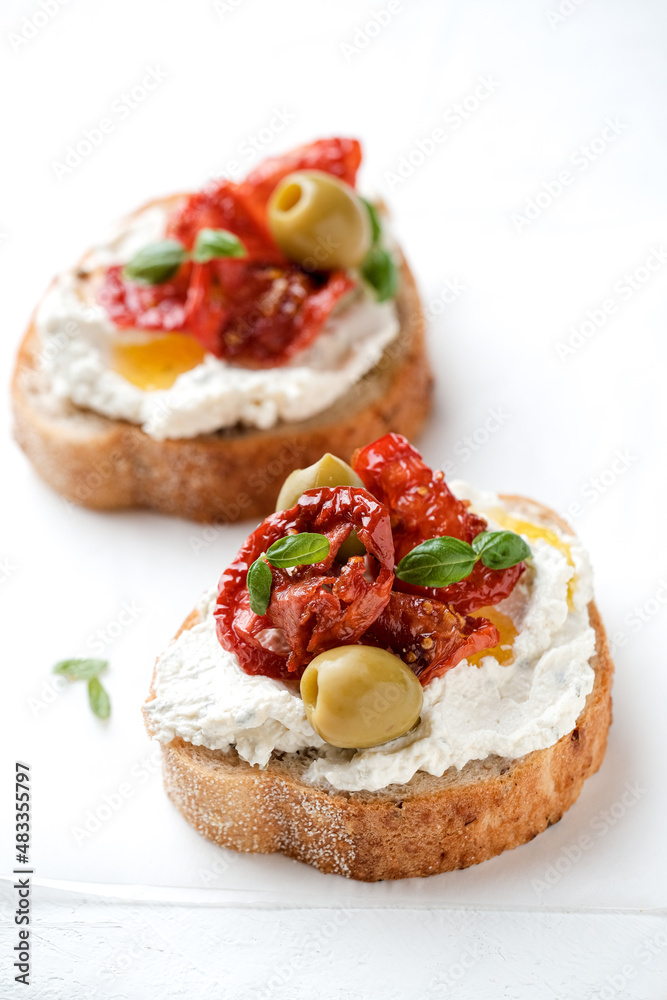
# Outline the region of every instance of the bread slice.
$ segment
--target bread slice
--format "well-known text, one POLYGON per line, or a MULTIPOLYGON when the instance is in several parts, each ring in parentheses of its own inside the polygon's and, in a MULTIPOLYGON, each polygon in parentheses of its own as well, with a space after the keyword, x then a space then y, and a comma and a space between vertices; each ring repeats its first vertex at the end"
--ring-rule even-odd
MULTIPOLYGON (((425 323, 415 282, 406 261, 402 258, 400 287, 397 302, 401 330, 373 369, 330 407, 305 421, 281 423, 268 431, 239 427, 186 439, 157 441, 137 426, 55 400, 39 360, 40 345, 33 318, 21 345, 12 384, 15 438, 44 481, 73 503, 95 509, 144 507, 206 523, 261 517, 272 511, 282 482, 293 469, 310 465, 329 450, 347 461, 355 449, 393 430, 413 439, 418 434, 431 408, 433 381, 425 349, 425 323)), ((161 201, 172 208, 179 196, 161 201)))
MULTIPOLYGON (((596 637, 596 652, 591 662, 595 673, 594 685, 573 730, 551 746, 514 760, 497 757, 468 762, 460 771, 452 767, 439 778, 420 771, 407 783, 372 792, 348 792, 312 786, 301 779, 311 760, 307 754, 274 754, 265 771, 251 766, 234 751, 214 751, 176 739, 161 748, 165 790, 185 818, 201 834, 224 847, 243 852, 281 853, 325 871, 365 881, 425 876, 471 866, 527 842, 560 819, 578 797, 585 780, 599 769, 604 756, 612 714, 611 689, 614 670, 602 621, 594 603, 589 604, 589 615, 596 637)), ((557 516, 539 504, 516 497, 504 497, 514 503, 524 502, 566 528, 557 516)), ((191 628, 200 619, 194 611, 179 630, 191 628)), ((148 700, 155 698, 153 687, 148 700)))

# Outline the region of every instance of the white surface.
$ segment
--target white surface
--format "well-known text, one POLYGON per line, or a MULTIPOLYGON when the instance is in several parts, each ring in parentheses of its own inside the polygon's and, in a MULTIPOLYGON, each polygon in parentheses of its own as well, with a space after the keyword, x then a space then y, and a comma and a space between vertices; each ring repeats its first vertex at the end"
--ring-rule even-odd
POLYGON ((164 1000, 175 997, 191 1000, 306 1000, 316 996, 326 1000, 364 1000, 375 996, 390 1000, 484 1000, 530 996, 552 1000, 638 1000, 664 997, 664 959, 667 943, 664 915, 609 913, 595 915, 553 911, 543 915, 465 910, 361 910, 348 906, 284 912, 190 904, 177 907, 167 901, 130 903, 97 896, 61 893, 49 888, 35 893, 41 921, 34 934, 36 962, 49 968, 38 995, 41 1000, 81 997, 87 1000, 164 1000), (511 969, 521 953, 517 941, 524 942, 520 978, 511 969))
MULTIPOLYGON (((225 856, 197 836, 175 813, 162 793, 139 714, 154 656, 248 531, 246 525, 212 530, 147 514, 99 515, 71 507, 45 489, 3 434, 2 605, 5 693, 2 700, 3 802, 8 801, 15 757, 32 763, 34 779, 34 863, 41 878, 201 886, 260 886, 282 900, 355 901, 542 907, 666 905, 664 753, 666 550, 661 534, 665 492, 665 295, 667 232, 664 125, 666 11, 657 3, 584 2, 555 26, 546 17, 557 2, 405 2, 386 27, 347 63, 345 50, 376 8, 347 1, 219 0, 220 15, 209 2, 70 2, 15 53, 8 37, 39 4, 5 0, 2 125, 6 143, 0 221, 4 319, 0 356, 7 379, 22 327, 53 273, 76 258, 116 218, 150 196, 192 186, 237 161, 250 168, 248 137, 278 126, 268 154, 323 134, 358 134, 366 147, 363 183, 387 197, 432 318, 430 336, 438 383, 437 412, 421 443, 428 458, 480 486, 532 495, 570 516, 594 560, 600 609, 616 642, 615 720, 605 764, 561 823, 524 847, 471 870, 420 882, 360 887, 282 859, 225 856), (49 697, 50 665, 61 657, 94 650, 112 658, 106 681, 114 706, 108 726, 89 716, 83 686, 49 697), (105 116, 113 126, 90 155, 59 181, 51 165, 105 116), (447 137, 412 175, 391 190, 386 175, 437 127, 447 137), (571 181, 520 235, 511 218, 565 170, 571 181), (106 797, 123 804, 79 847, 72 832, 106 797), (153 67, 168 75, 131 111, 123 98, 153 67), (592 336, 563 361, 556 349, 588 319, 592 336), (584 169, 580 151, 607 128, 605 149, 584 169), (452 108, 469 97, 466 121, 452 108)), ((553 942, 565 933, 557 920, 533 939, 523 917, 504 917, 492 963, 476 966, 475 976, 503 997, 634 995, 610 988, 607 918, 582 916, 553 978, 553 942)), ((278 963, 282 944, 302 927, 295 913, 245 920, 183 909, 172 926, 200 931, 203 976, 217 959, 238 985, 257 953, 278 963)), ((363 958, 367 995, 391 995, 383 938, 402 944, 408 964, 426 924, 462 955, 468 938, 446 914, 408 921, 401 910, 368 920, 353 937, 369 949, 337 948, 329 996, 363 958)), ((53 997, 94 997, 101 936, 81 925, 64 939, 58 927, 67 914, 44 906, 34 925, 41 942, 32 996, 50 979, 53 997)), ((325 995, 322 978, 308 967, 275 996, 325 995)), ((148 943, 141 945, 136 984, 147 983, 164 956, 148 943)), ((657 981, 632 986, 643 1000, 661 997, 657 981)), ((116 987, 117 997, 153 996, 130 984, 116 987)), ((73 899, 74 920, 87 921, 87 907, 73 899)), ((433 979, 433 996, 445 996, 445 984, 433 979)), ((664 949, 651 968, 665 970, 664 949)))

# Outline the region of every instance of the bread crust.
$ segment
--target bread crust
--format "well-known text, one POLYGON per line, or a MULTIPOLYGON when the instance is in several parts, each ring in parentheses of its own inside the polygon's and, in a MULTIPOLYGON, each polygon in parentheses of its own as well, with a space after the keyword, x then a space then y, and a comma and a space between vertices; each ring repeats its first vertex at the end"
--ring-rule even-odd
MULTIPOLYGON (((420 772, 404 785, 394 785, 377 792, 346 792, 309 785, 298 776, 309 762, 294 754, 274 755, 265 771, 249 765, 233 749, 225 753, 194 746, 178 738, 161 747, 163 778, 168 795, 189 823, 201 834, 224 847, 243 852, 270 853, 279 852, 327 872, 365 881, 425 876, 471 866, 527 842, 560 819, 578 797, 585 780, 598 770, 603 760, 612 713, 611 689, 614 670, 602 621, 594 602, 588 608, 596 639, 596 651, 591 663, 595 672, 595 683, 573 730, 551 746, 514 760, 495 757, 468 763, 461 771, 451 768, 440 778, 420 772)), ((507 498, 522 503, 563 524, 551 511, 533 502, 507 498)), ((199 618, 193 611, 180 630, 192 627, 199 618)))
MULTIPOLYGON (((186 439, 155 441, 139 427, 125 421, 111 419, 53 399, 40 360, 40 345, 33 317, 19 351, 12 386, 15 437, 43 481, 74 504, 102 510, 143 507, 205 523, 227 522, 264 516, 274 508, 281 483, 292 470, 310 465, 328 450, 348 461, 354 449, 393 430, 413 439, 420 430, 431 408, 433 381, 425 349, 425 323, 416 285, 407 263, 402 258, 400 286, 397 303, 401 331, 374 368, 333 405, 308 420, 280 424, 269 430, 236 428, 186 439)), ((178 197, 161 200, 173 206, 178 197)))

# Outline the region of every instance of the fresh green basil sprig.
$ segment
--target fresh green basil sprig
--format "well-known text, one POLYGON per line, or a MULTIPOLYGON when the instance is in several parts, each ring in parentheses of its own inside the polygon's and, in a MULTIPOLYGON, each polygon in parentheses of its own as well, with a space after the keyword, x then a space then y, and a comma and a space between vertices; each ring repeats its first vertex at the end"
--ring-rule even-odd
POLYGON ((124 267, 124 276, 135 282, 150 285, 162 284, 174 277, 183 262, 190 259, 198 263, 205 263, 216 258, 241 258, 247 256, 247 250, 241 241, 232 233, 226 230, 205 228, 198 232, 193 251, 190 255, 178 240, 168 239, 152 243, 140 249, 124 267))
POLYGON ((382 226, 380 216, 375 206, 368 200, 362 199, 368 213, 372 232, 372 243, 371 248, 361 264, 361 274, 365 281, 374 289, 377 300, 381 302, 395 297, 398 285, 398 270, 392 253, 382 245, 382 226))
POLYGON ((426 540, 401 559, 396 568, 396 576, 401 580, 413 585, 439 589, 460 581, 468 577, 479 559, 489 569, 498 570, 506 569, 519 563, 531 556, 531 549, 520 536, 510 531, 485 531, 477 535, 471 544, 450 536, 442 536, 426 540))
POLYGON ((252 563, 248 571, 246 583, 248 590, 251 610, 256 614, 262 616, 266 613, 270 600, 273 579, 270 566, 277 568, 287 568, 318 563, 324 560, 329 555, 330 547, 328 537, 318 533, 303 532, 292 535, 288 535, 275 541, 261 556, 252 563))
POLYGON ((95 715, 102 719, 108 718, 110 714, 110 698, 99 679, 99 674, 103 672, 108 665, 108 661, 94 658, 72 658, 57 662, 52 669, 53 673, 64 676, 70 681, 83 680, 87 681, 89 704, 95 715))
POLYGON ((241 241, 232 233, 223 229, 216 229, 206 228, 199 231, 197 235, 192 255, 194 261, 200 263, 206 263, 215 258, 241 258, 247 256, 247 251, 241 241))

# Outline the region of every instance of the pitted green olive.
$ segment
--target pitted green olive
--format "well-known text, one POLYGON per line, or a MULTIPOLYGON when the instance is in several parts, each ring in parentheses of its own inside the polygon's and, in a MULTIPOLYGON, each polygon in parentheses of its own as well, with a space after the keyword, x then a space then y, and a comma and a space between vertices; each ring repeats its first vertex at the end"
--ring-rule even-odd
POLYGON ((286 479, 280 491, 276 506, 277 511, 289 509, 295 505, 301 495, 308 490, 321 487, 350 486, 364 488, 364 484, 360 478, 348 464, 330 453, 325 453, 321 459, 306 468, 294 470, 286 479))
MULTIPOLYGON (((294 470, 286 479, 280 491, 276 506, 277 511, 289 509, 295 505, 302 494, 308 490, 320 487, 351 486, 365 488, 360 478, 348 464, 330 453, 326 453, 319 461, 303 469, 294 470)), ((343 562, 355 555, 364 555, 367 551, 354 530, 340 547, 337 558, 343 562)))
POLYGON ((300 687, 307 716, 312 727, 327 743, 340 748, 366 748, 376 746, 403 735, 411 729, 418 720, 423 704, 422 686, 414 673, 396 656, 379 648, 350 644, 324 652, 313 659, 302 676, 300 687))
POLYGON ((368 210, 352 187, 332 175, 316 170, 295 172, 285 177, 274 190, 268 204, 268 223, 275 240, 287 256, 309 270, 328 270, 358 266, 371 248, 372 229, 368 210))

